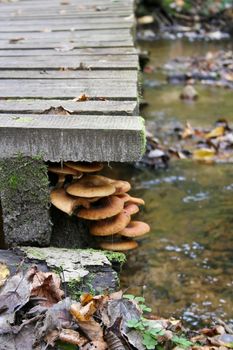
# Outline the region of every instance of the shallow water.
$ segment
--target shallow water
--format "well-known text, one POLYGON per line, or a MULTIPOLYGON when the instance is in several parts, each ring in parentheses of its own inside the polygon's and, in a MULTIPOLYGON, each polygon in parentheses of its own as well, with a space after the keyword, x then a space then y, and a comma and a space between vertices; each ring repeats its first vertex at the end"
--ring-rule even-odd
POLYGON ((221 49, 232 49, 233 44, 225 41, 213 43, 199 42, 192 43, 186 40, 179 40, 171 41, 165 40, 142 44, 142 49, 150 52, 150 65, 157 68, 155 72, 151 74, 144 74, 144 98, 150 104, 142 111, 147 120, 165 122, 172 122, 177 119, 183 123, 188 121, 195 126, 207 126, 211 125, 218 119, 223 117, 233 122, 233 116, 232 112, 233 108, 232 90, 215 87, 210 87, 198 84, 194 86, 199 94, 199 99, 194 102, 186 102, 179 99, 179 95, 183 88, 183 84, 177 85, 172 85, 167 83, 166 78, 161 69, 167 61, 179 57, 204 55, 209 51, 214 52, 221 49))
MULTIPOLYGON (((141 168, 136 171, 129 167, 124 167, 120 176, 130 180, 133 184, 135 194, 144 198, 146 202, 146 207, 138 217, 151 225, 151 233, 141 240, 139 248, 129 254, 127 263, 122 273, 122 286, 130 293, 139 295, 143 294, 155 313, 166 318, 172 316, 183 317, 186 322, 199 326, 206 322, 213 316, 218 316, 233 323, 233 189, 232 165, 206 165, 186 160, 172 162, 168 170, 154 171, 141 168)), ((181 86, 164 85, 153 89, 146 86, 144 96, 150 105, 142 111, 151 130, 157 130, 156 135, 160 136, 162 128, 171 123, 182 123, 187 120, 191 121, 194 125, 212 125, 220 115, 233 122, 232 107, 232 91, 221 89, 199 87, 200 91, 204 91, 197 103, 186 105, 178 97, 181 86)), ((152 50, 149 42, 151 54, 151 63, 158 66, 176 55, 205 54, 211 47, 218 48, 214 45, 203 43, 186 43, 181 41, 171 42, 154 42, 152 50)), ((154 80, 155 76, 146 74, 145 78, 154 80)))

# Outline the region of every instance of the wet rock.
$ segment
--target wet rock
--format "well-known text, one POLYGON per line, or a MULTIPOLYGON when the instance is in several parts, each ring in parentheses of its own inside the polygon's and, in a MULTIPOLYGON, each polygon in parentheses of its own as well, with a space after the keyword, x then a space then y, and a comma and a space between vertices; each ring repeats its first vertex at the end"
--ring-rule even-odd
POLYGON ((196 100, 198 98, 198 94, 194 87, 191 85, 186 85, 180 95, 180 98, 186 100, 196 100))

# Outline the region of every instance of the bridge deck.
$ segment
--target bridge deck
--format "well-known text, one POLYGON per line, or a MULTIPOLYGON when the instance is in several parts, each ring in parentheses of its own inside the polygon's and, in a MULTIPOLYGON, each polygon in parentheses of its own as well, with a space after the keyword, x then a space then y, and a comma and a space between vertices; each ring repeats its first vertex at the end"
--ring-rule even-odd
POLYGON ((22 0, 5 2, 0 0, 0 156, 10 157, 20 153, 30 156, 42 155, 45 160, 57 161, 61 160, 112 161, 132 161, 140 159, 144 144, 144 129, 142 120, 138 115, 137 75, 138 71, 138 58, 131 33, 134 19, 133 14, 133 0, 22 0))

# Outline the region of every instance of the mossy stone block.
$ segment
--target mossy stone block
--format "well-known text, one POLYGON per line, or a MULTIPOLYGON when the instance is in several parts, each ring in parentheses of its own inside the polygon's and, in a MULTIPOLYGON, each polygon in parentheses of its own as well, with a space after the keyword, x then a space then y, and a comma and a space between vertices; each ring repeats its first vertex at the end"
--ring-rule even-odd
POLYGON ((47 167, 39 157, 33 158, 24 157, 19 155, 15 157, 7 159, 0 159, 0 196, 1 200, 3 229, 5 243, 8 247, 21 244, 28 245, 46 246, 50 243, 51 229, 50 219, 48 210, 49 206, 49 193, 48 184, 47 167))

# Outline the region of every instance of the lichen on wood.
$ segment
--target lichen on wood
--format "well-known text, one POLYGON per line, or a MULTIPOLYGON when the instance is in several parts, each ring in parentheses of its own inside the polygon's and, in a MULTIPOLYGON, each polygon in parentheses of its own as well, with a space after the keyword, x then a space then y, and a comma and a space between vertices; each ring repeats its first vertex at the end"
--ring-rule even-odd
MULTIPOLYGON (((52 270, 58 273, 67 287, 68 294, 72 296, 72 298, 77 299, 81 293, 86 292, 93 294, 99 293, 107 290, 112 291, 116 290, 119 285, 119 281, 117 273, 114 269, 112 262, 115 261, 115 265, 117 265, 117 260, 118 256, 116 256, 116 261, 112 256, 112 261, 106 256, 106 252, 104 252, 92 249, 71 249, 52 247, 45 248, 31 247, 20 247, 20 250, 24 252, 29 260, 37 262, 38 261, 46 263, 49 270, 52 270)), ((120 263, 118 263, 118 268, 119 270, 120 263)))

